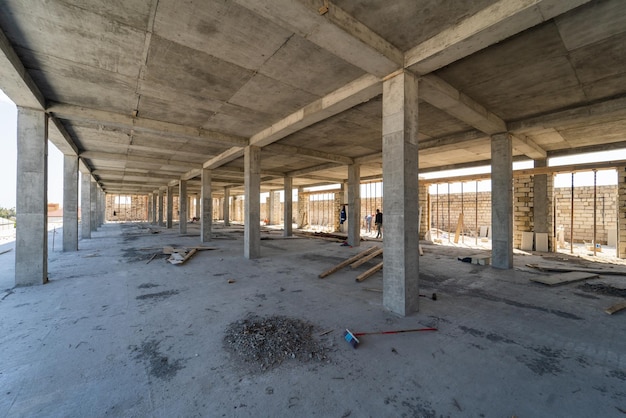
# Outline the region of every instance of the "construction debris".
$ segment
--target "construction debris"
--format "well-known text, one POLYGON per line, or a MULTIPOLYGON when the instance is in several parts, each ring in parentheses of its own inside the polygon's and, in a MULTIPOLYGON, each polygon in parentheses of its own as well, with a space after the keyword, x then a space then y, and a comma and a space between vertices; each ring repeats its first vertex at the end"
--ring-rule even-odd
POLYGON ((190 259, 198 250, 195 248, 188 252, 186 251, 180 251, 172 252, 170 257, 166 260, 172 264, 179 265, 184 263, 190 259))
POLYGON ((383 262, 380 262, 380 263, 373 267, 369 269, 365 272, 356 277, 355 281, 360 282, 371 276, 383 268, 383 262))
POLYGON ((532 268, 537 269, 541 271, 552 272, 571 272, 575 271, 580 272, 593 273, 601 275, 617 275, 626 276, 626 271, 602 269, 579 268, 577 267, 558 267, 546 265, 532 264, 526 264, 526 266, 532 268))
POLYGON ((247 366, 254 371, 263 372, 277 367, 287 360, 295 360, 301 362, 320 361, 327 361, 327 351, 323 345, 316 340, 313 333, 316 327, 312 324, 302 320, 279 316, 261 317, 250 315, 246 319, 237 321, 230 324, 225 333, 223 340, 224 348, 232 354, 237 364, 247 366))

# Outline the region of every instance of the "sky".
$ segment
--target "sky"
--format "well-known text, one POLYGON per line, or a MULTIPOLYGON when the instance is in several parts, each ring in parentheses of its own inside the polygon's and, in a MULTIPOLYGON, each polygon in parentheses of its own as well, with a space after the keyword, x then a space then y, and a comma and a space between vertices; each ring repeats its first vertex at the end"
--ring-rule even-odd
MULTIPOLYGON (((17 170, 16 166, 17 156, 17 110, 15 105, 0 89, 0 207, 9 208, 14 208, 16 205, 16 176, 17 170)), ((63 154, 49 141, 48 148, 48 203, 59 203, 62 207, 63 197, 63 154)))

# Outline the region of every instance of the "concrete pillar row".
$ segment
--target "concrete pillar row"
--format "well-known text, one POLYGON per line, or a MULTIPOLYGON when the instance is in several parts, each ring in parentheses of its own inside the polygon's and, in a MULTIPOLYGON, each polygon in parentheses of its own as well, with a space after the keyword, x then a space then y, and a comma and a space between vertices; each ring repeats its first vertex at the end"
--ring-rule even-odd
POLYGON ((45 112, 27 108, 17 107, 17 171, 16 194, 16 219, 17 225, 15 249, 15 286, 21 286, 47 283, 48 262, 47 199, 48 133, 48 117, 45 112))
POLYGON ((85 172, 81 172, 81 238, 86 239, 90 239, 91 237, 91 174, 87 171, 83 171, 85 172))
POLYGON ((186 234, 187 232, 188 208, 187 187, 187 180, 180 180, 179 185, 179 232, 182 234, 186 234))
POLYGON ((77 155, 64 155, 64 170, 63 213, 63 252, 78 251, 78 198, 79 168, 79 160, 77 155))
POLYGON ((406 316, 418 310, 418 278, 419 274, 418 235, 418 215, 419 211, 418 180, 418 78, 410 72, 404 71, 383 82, 382 136, 383 160, 383 229, 384 266, 383 273, 383 305, 389 310, 399 315, 406 316))
POLYGON ((513 265, 513 182, 512 159, 512 136, 508 133, 502 133, 491 136, 491 153, 492 207, 492 267, 503 269, 512 269, 513 265))
POLYGON ((201 242, 209 242, 212 238, 212 220, 213 204, 211 183, 212 181, 212 173, 210 169, 203 168, 201 176, 201 193, 202 197, 201 204, 201 242))
POLYGON ((230 189, 227 187, 225 187, 224 190, 223 212, 223 218, 224 226, 230 226, 230 189))
POLYGON ((246 146, 244 153, 244 181, 245 191, 244 214, 244 256, 249 259, 255 259, 261 257, 260 248, 260 176, 261 148, 257 146, 246 146))
POLYGON ((174 202, 173 198, 174 192, 174 186, 168 186, 167 189, 167 211, 166 228, 170 230, 173 226, 173 212, 174 202))
POLYGON ((159 189, 158 194, 158 225, 162 227, 165 226, 164 219, 164 191, 161 189, 159 189))
POLYGON ((356 247, 360 246, 361 207, 360 188, 360 166, 357 164, 348 165, 348 206, 347 210, 348 226, 348 244, 351 246, 356 247))
POLYGON ((293 236, 293 177, 287 176, 284 179, 284 231, 283 236, 288 237, 293 236))

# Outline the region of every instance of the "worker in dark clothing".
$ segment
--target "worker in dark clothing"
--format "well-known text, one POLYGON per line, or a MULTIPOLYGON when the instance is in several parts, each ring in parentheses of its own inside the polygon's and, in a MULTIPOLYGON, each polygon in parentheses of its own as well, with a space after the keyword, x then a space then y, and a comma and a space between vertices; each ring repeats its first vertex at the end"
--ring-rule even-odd
POLYGON ((383 213, 378 209, 376 209, 375 221, 375 225, 377 229, 377 234, 376 238, 382 238, 382 232, 381 232, 383 221, 383 213))

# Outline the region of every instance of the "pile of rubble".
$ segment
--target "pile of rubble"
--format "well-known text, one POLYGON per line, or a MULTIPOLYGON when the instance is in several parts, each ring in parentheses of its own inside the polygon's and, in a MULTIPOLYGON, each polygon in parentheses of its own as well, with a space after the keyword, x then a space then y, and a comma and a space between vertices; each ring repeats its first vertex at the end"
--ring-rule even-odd
POLYGON ((327 359, 326 350, 313 334, 315 326, 307 322, 282 316, 272 316, 263 318, 256 316, 249 316, 245 319, 231 323, 227 329, 223 340, 225 349, 233 355, 234 360, 256 371, 266 371, 274 368, 282 364, 284 360, 296 360, 302 362, 316 361, 321 362, 327 359))

